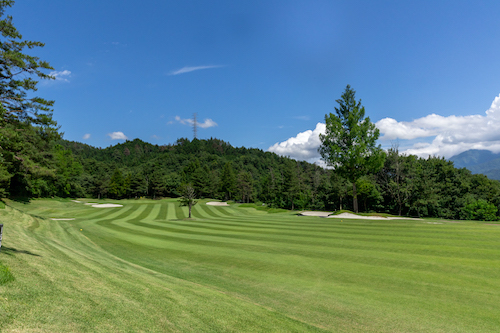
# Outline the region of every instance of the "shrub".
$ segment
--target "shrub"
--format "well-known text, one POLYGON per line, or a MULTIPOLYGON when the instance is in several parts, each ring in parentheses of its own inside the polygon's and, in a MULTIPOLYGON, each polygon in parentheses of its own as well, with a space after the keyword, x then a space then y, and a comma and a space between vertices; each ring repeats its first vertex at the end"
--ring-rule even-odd
POLYGON ((495 221, 499 219, 496 214, 498 210, 495 205, 483 199, 480 199, 473 201, 466 205, 463 210, 465 219, 470 220, 495 221))

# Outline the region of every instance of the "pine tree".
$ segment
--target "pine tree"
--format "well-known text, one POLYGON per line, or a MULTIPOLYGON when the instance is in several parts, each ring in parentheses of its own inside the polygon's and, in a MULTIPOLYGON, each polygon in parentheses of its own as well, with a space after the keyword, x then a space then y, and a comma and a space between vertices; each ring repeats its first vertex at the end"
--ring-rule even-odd
POLYGON ((379 135, 379 131, 367 116, 365 119, 365 109, 361 104, 361 100, 357 102, 355 98, 355 91, 347 84, 345 91, 337 101, 340 106, 335 108, 336 114, 329 114, 325 115, 326 131, 324 135, 320 134, 320 138, 322 143, 319 149, 320 154, 327 164, 333 168, 352 183, 353 187, 353 203, 354 211, 358 213, 358 207, 356 186, 356 182, 360 177, 370 173, 374 173, 381 169, 384 163, 385 155, 380 146, 376 144, 379 135))
POLYGON ((25 48, 31 49, 45 46, 40 42, 23 40, 22 36, 13 25, 11 16, 4 17, 5 10, 14 4, 14 0, 0 0, 0 30, 1 34, 0 42, 0 186, 4 187, 0 192, 6 193, 28 195, 43 195, 49 188, 46 184, 55 177, 53 156, 50 152, 50 143, 60 138, 55 122, 52 118, 52 111, 53 102, 39 97, 28 97, 28 93, 37 90, 37 79, 55 79, 48 74, 44 74, 43 70, 53 69, 48 62, 41 60, 37 57, 23 53, 25 48))

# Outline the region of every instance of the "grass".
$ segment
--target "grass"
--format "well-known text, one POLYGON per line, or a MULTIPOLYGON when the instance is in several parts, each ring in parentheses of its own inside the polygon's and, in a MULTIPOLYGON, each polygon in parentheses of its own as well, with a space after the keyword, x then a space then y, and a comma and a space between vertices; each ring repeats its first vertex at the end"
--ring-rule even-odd
POLYGON ((13 276, 8 267, 1 264, 0 265, 0 285, 2 285, 15 280, 14 276, 13 276))
POLYGON ((221 332, 496 332, 500 326, 498 306, 500 302, 500 226, 477 222, 452 223, 445 220, 345 220, 299 217, 288 211, 275 212, 258 206, 233 204, 229 207, 206 206, 203 200, 193 207, 193 219, 185 220, 188 209, 171 200, 124 200, 122 208, 99 209, 64 200, 6 201, 7 207, 0 212, 0 222, 5 224, 0 262, 9 268, 16 280, 0 286, 0 327, 3 332, 30 331, 87 332, 131 331, 221 332), (55 221, 48 218, 76 218, 70 221, 55 221))

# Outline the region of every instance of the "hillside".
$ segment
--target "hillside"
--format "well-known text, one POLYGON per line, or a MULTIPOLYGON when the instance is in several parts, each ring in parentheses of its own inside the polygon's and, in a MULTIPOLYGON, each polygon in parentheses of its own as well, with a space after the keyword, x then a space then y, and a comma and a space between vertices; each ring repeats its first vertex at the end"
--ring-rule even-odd
MULTIPOLYGON (((198 199, 208 198, 229 201, 264 204, 269 207, 296 210, 311 210, 332 211, 345 209, 353 210, 353 184, 332 169, 323 169, 317 165, 284 157, 258 149, 237 147, 218 139, 192 140, 182 138, 172 144, 159 146, 136 139, 105 148, 97 148, 82 143, 59 140, 44 151, 45 169, 39 168, 12 170, 12 174, 0 181, 0 197, 2 192, 13 198, 60 197, 104 199, 178 198, 182 188, 191 187, 198 199)), ((388 151, 381 171, 364 175, 356 181, 357 195, 360 210, 364 212, 376 212, 418 217, 437 217, 455 219, 490 219, 497 214, 500 203, 500 182, 489 179, 482 175, 472 175, 469 170, 455 168, 452 162, 436 157, 424 159, 413 156, 403 156, 394 151, 388 151)))
POLYGON ((457 168, 466 168, 474 174, 483 174, 492 179, 500 180, 500 154, 495 154, 489 151, 485 150, 469 150, 454 156, 448 160, 452 161, 457 168))

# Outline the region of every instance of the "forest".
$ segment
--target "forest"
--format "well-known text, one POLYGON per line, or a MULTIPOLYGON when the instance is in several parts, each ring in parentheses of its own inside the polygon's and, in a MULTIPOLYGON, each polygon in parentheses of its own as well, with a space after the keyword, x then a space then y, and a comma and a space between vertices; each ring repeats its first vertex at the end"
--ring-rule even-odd
MULTIPOLYGON (((210 198, 243 202, 257 202, 271 207, 298 210, 352 210, 352 184, 333 169, 326 169, 314 164, 295 160, 258 149, 237 148, 219 139, 179 139, 174 144, 158 146, 136 139, 102 149, 80 143, 59 139, 47 142, 34 134, 29 145, 23 139, 16 154, 4 154, 2 186, 0 190, 4 196, 19 197, 82 197, 119 199, 148 197, 155 199, 180 196, 179 189, 183 184, 192 184, 198 198, 210 198), (24 164, 28 158, 18 157, 32 154, 28 159, 37 161, 41 166, 30 168, 24 164)), ((386 213, 405 216, 497 220, 498 214, 500 183, 479 174, 474 175, 465 168, 456 169, 451 162, 437 157, 421 158, 403 155, 396 148, 383 152, 386 156, 383 166, 378 172, 360 177, 356 182, 360 211, 386 213)), ((17 135, 27 135, 31 131, 16 131, 17 135)))

